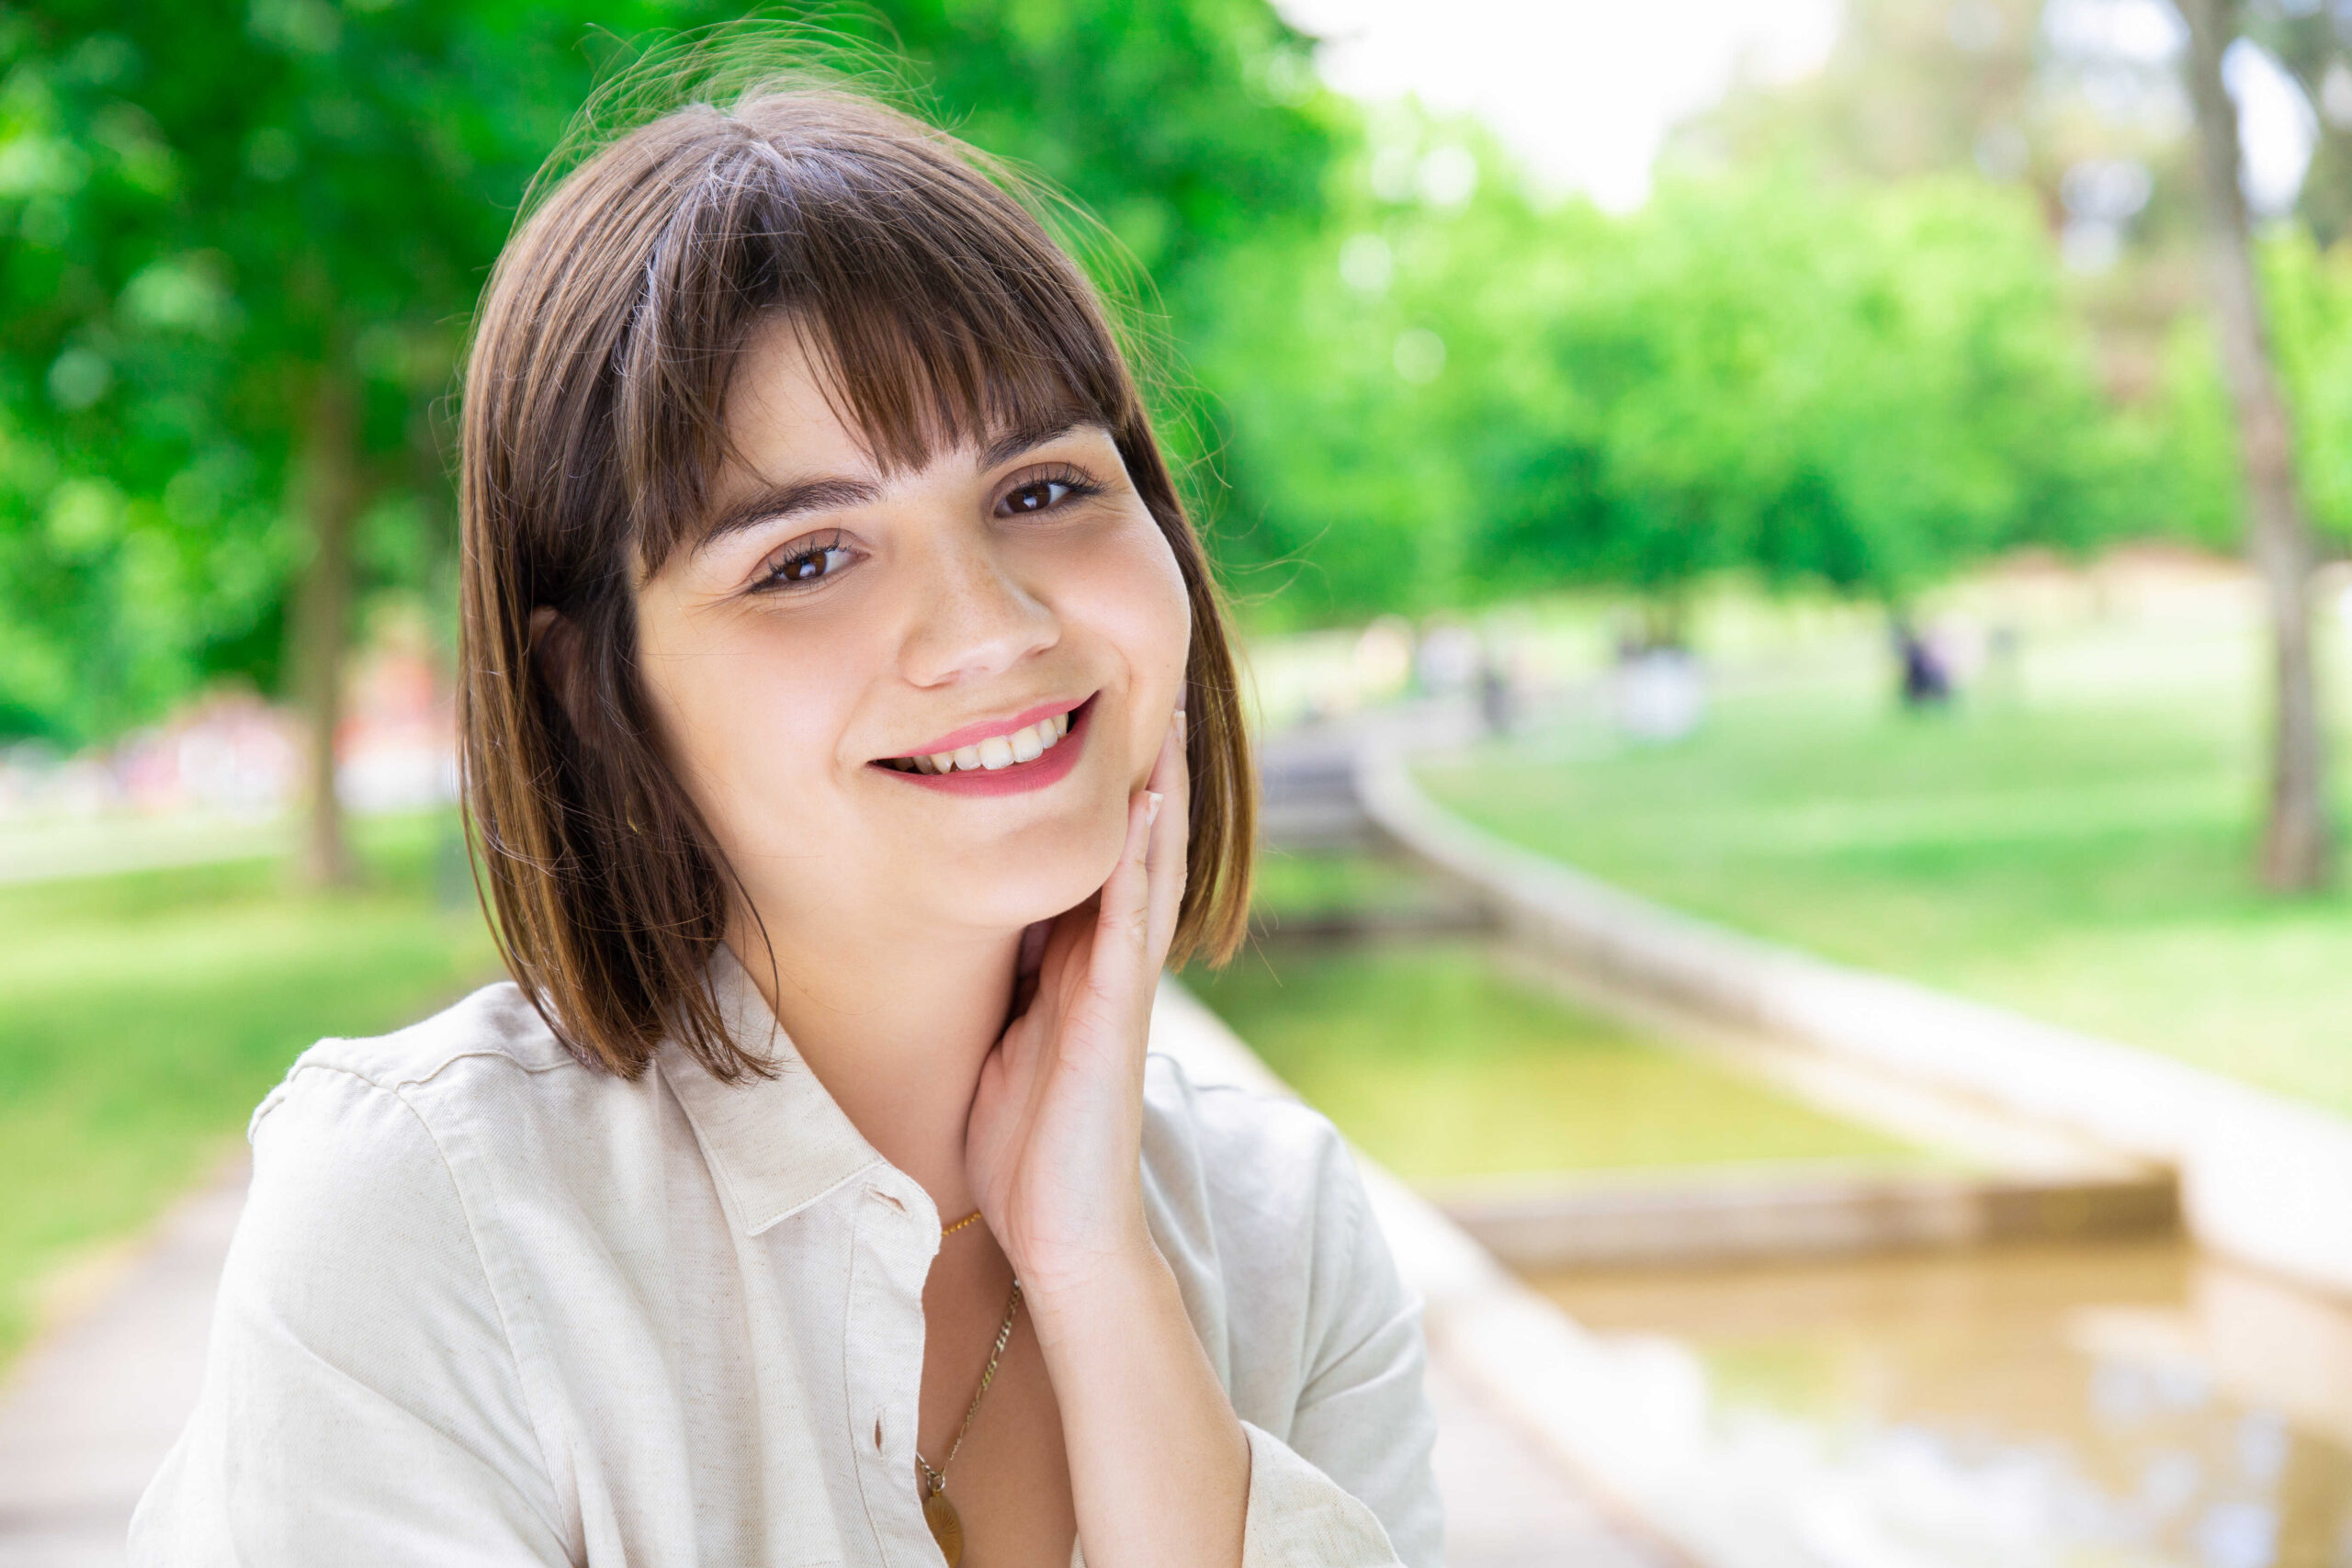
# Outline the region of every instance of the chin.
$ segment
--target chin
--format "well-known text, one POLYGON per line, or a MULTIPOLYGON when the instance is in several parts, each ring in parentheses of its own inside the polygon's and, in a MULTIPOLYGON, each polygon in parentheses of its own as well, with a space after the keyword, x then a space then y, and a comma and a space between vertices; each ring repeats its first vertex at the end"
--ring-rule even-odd
POLYGON ((946 906, 957 918, 992 929, 1015 930, 1061 915, 1096 895, 1115 867, 1124 842, 1124 818, 1111 814, 1105 822, 1091 822, 1080 827, 1063 823, 1021 834, 1014 842, 978 852, 970 846, 946 863, 956 867, 954 876, 929 878, 935 893, 952 887, 956 891, 946 906))

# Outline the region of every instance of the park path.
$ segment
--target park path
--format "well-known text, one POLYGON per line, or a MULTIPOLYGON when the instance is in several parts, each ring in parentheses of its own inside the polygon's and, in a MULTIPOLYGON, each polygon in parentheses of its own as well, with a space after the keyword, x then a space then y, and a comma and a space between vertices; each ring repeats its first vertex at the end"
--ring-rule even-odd
POLYGON ((142 1247, 130 1257, 96 1304, 38 1342, 0 1387, 0 1568, 119 1568, 125 1561, 124 1538, 132 1506, 192 1407, 198 1390, 215 1288, 244 1193, 247 1168, 240 1158, 168 1212, 142 1247))
POLYGON ((190 815, 153 818, 100 817, 86 820, 42 821, 35 826, 0 829, 0 886, 178 868, 236 860, 274 858, 287 853, 292 830, 286 818, 254 821, 190 815))
MULTIPOLYGON (((246 1170, 241 1160, 172 1209, 93 1308, 39 1342, 0 1388, 0 1568, 120 1568, 130 1510, 197 1397, 216 1282, 243 1196, 246 1170)), ((1576 1483, 1447 1364, 1439 1351, 1428 1382, 1441 1425, 1436 1467, 1449 1509, 1448 1560, 1453 1568, 1665 1568, 1615 1532, 1576 1483)))

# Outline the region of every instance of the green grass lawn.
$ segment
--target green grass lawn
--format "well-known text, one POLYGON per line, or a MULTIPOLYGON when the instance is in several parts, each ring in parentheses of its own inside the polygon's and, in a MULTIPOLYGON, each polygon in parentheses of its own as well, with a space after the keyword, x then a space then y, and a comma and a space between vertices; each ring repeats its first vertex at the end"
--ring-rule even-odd
POLYGON ((435 889, 446 827, 437 818, 366 823, 360 831, 370 883, 356 894, 315 897, 287 892, 281 867, 266 860, 0 888, 0 1365, 20 1346, 32 1325, 39 1281, 90 1249, 133 1232, 239 1143, 249 1111, 300 1051, 322 1035, 379 1032, 414 1020, 492 976, 496 961, 469 889, 458 899, 435 889))
POLYGON ((1699 734, 1669 746, 1618 744, 1598 719, 1424 772, 1432 795, 1494 830, 1627 887, 1743 930, 2151 1048, 2352 1112, 2352 900, 2342 894, 2279 900, 2258 892, 2251 870, 2261 786, 2259 646, 2243 626, 2147 619, 2078 626, 2029 637, 2014 681, 1937 715, 1905 716, 1890 702, 1883 656, 1861 645, 1766 678, 1731 673, 1699 734))
POLYGON ((1824 1115, 1695 1057, 1668 1049, 1500 976, 1474 941, 1453 938, 1355 944, 1268 943, 1245 953, 1221 975, 1192 970, 1185 980, 1273 1069, 1373 1156, 1404 1177, 1422 1179, 1533 1171, 1584 1171, 1793 1159, 1909 1163, 1923 1158, 1894 1141, 1824 1115))

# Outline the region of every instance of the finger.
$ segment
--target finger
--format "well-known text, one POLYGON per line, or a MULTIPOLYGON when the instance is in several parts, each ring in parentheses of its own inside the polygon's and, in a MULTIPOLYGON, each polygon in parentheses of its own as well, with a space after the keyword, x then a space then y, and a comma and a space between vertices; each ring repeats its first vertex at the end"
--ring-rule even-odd
POLYGON ((1158 792, 1144 789, 1131 798, 1126 836, 1119 862, 1100 893, 1100 908, 1089 957, 1087 985, 1096 1000, 1109 1009, 1109 1020, 1121 1017, 1140 990, 1148 989, 1157 974, 1148 973, 1147 959, 1149 916, 1149 874, 1148 861, 1152 829, 1165 801, 1158 792))
POLYGON ((1083 973, 1085 957, 1100 912, 1099 893, 1055 919, 1048 937, 1041 974, 1041 985, 1059 996, 1074 969, 1083 973))
POLYGON ((1163 965, 1174 934, 1184 895, 1188 868, 1189 806, 1188 719, 1184 708, 1177 707, 1147 787, 1161 795, 1164 804, 1152 829, 1147 863, 1150 886, 1146 956, 1154 972, 1163 965))

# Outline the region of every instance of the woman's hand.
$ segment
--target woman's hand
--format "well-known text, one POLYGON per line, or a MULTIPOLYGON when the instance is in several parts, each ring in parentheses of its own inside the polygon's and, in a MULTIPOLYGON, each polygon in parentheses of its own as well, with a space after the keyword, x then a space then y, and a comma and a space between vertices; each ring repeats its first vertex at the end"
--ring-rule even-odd
POLYGON ((967 1170, 982 1213, 1020 1278, 1060 1414, 1080 1540, 1090 1568, 1238 1568, 1251 1470, 1249 1441, 1189 1317, 1175 1278, 1146 1228, 1139 1173, 1143 1079, 1152 1000, 1183 895, 1188 807, 1183 714, 1177 712, 1146 786, 1129 804, 1128 835, 1118 865, 1095 898, 1055 920, 1046 935, 1034 993, 985 1063, 967 1131, 967 1170))
POLYGON ((1189 810, 1184 713, 1174 713, 1147 784, 1128 803, 1127 834, 1117 866, 1095 897, 1059 917, 1046 930, 1031 995, 983 1066, 967 1132, 967 1168, 978 1206, 1036 1308, 1048 1311, 1054 1297, 1137 1264, 1152 1247, 1144 1226, 1139 1168, 1143 1076, 1153 998, 1184 891, 1189 810))

